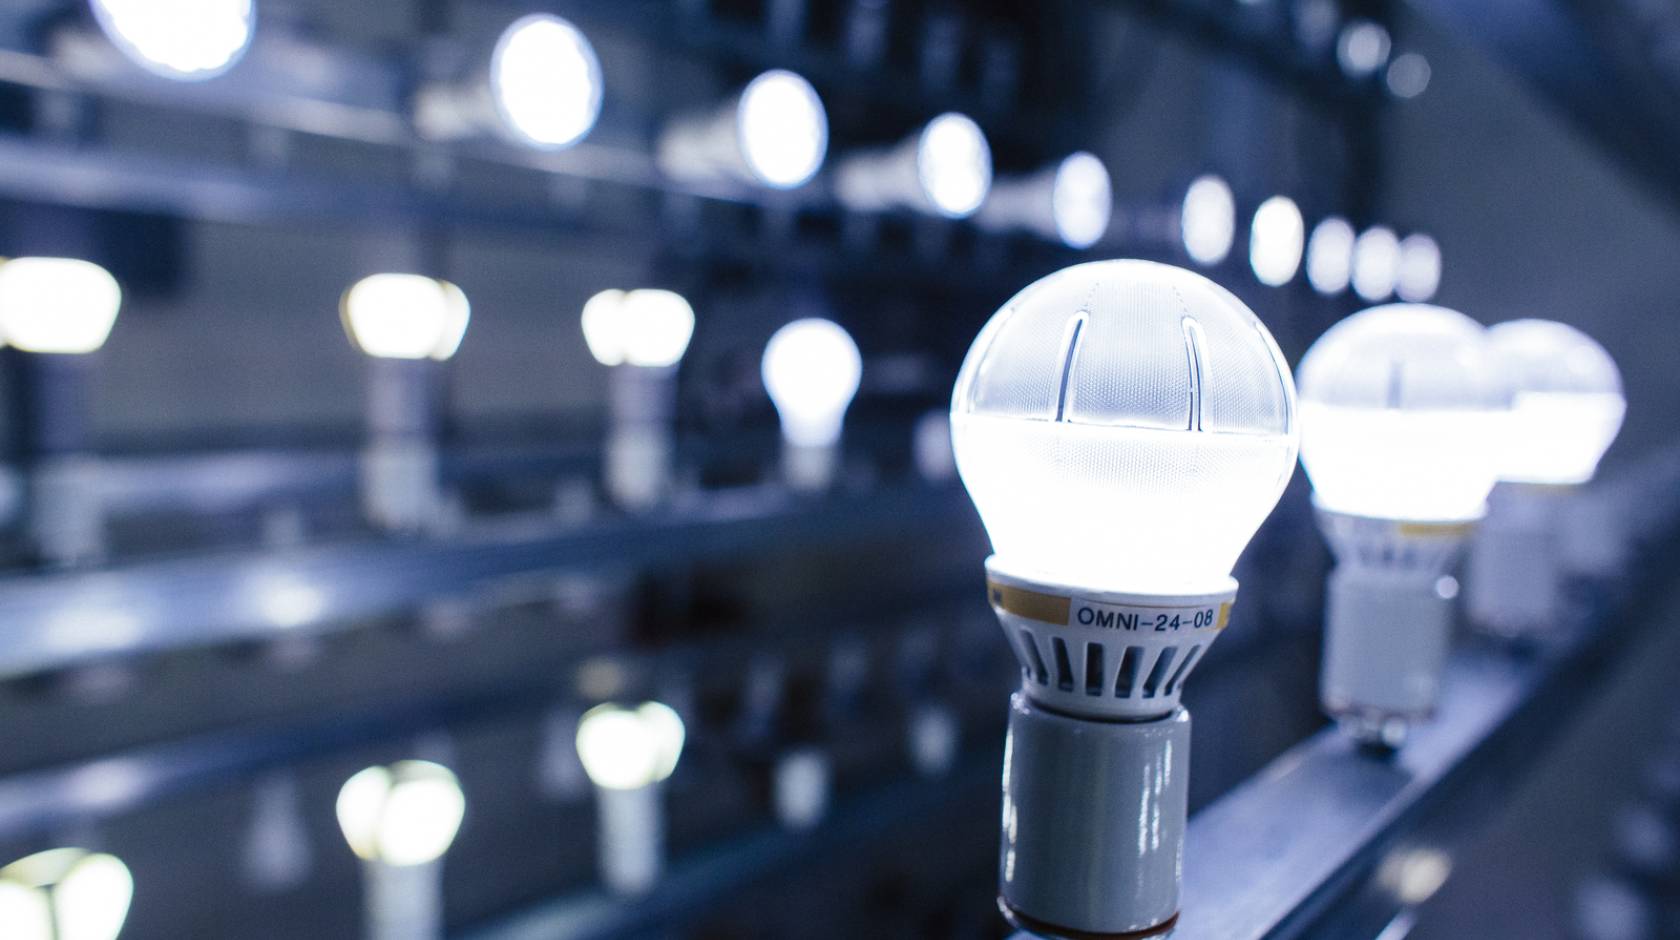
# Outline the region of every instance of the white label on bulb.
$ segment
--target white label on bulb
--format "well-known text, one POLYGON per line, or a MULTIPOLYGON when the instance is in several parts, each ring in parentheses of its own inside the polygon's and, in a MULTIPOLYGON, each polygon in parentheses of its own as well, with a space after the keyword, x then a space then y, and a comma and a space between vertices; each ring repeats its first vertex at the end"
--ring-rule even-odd
POLYGON ((1202 630, 1221 630, 1228 624, 1230 603, 1211 602, 1193 607, 1165 607, 1107 604, 1074 598, 1070 625, 1099 629, 1111 629, 1129 632, 1173 633, 1202 630))

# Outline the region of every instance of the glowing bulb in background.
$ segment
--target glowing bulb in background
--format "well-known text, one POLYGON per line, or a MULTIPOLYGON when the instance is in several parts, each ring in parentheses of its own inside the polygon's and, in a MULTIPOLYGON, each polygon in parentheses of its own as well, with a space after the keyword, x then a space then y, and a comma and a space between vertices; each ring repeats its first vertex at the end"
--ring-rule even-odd
POLYGON ((668 778, 677 766, 685 740, 684 724, 674 710, 659 702, 647 702, 633 708, 612 704, 599 705, 585 713, 579 723, 576 744, 580 762, 593 783, 608 790, 632 790, 644 788, 668 778))
POLYGON ((765 348, 761 370, 765 387, 779 414, 783 436, 790 443, 801 446, 818 447, 833 445, 840 438, 844 415, 858 389, 863 365, 856 344, 845 330, 833 322, 813 317, 787 323, 774 334, 765 348))
POLYGON ((1108 171, 1100 159, 1088 152, 1080 151, 1066 157, 1057 167, 1052 190, 1052 213, 1057 232, 1068 247, 1078 249, 1088 248, 1102 238, 1109 226, 1113 205, 1111 181, 1108 171))
POLYGON ((1355 19, 1348 22, 1339 35, 1337 45, 1337 58, 1345 74, 1356 79, 1367 77, 1375 72, 1387 62, 1391 51, 1392 41, 1389 32, 1382 26, 1367 19, 1355 19))
POLYGON ((587 347, 592 355, 601 365, 611 367, 621 365, 625 360, 625 340, 621 314, 624 298, 627 292, 619 289, 606 289, 592 296, 584 305, 581 316, 581 327, 587 347))
POLYGON ((695 319, 692 308, 685 298, 672 291, 656 289, 621 290, 609 289, 593 296, 584 306, 581 323, 586 343, 593 357, 604 366, 627 365, 654 368, 670 367, 678 363, 685 352, 693 334, 695 319))
POLYGON ((453 283, 420 275, 387 273, 371 275, 355 283, 341 300, 341 319, 352 344, 365 354, 378 358, 447 360, 457 352, 470 320, 470 306, 464 293, 453 283))
POLYGON ((918 178, 927 199, 937 212, 949 218, 964 218, 978 210, 990 189, 992 178, 991 154, 986 137, 977 124, 966 115, 945 112, 926 124, 918 140, 916 158, 918 178))
POLYGON ((1359 234, 1354 246, 1351 283, 1357 295, 1366 302, 1379 302, 1393 295, 1397 286, 1401 264, 1399 240, 1392 229, 1382 226, 1374 226, 1359 234))
POLYGON ((7 940, 114 940, 122 930, 132 899, 134 882, 127 866, 114 856, 75 848, 60 848, 37 853, 0 868, 0 927, 5 927, 7 940))
POLYGON ((91 0, 90 6, 102 31, 124 56, 151 73, 174 80, 195 81, 217 77, 236 65, 251 44, 256 24, 255 0, 91 0))
POLYGON ((1349 223, 1339 217, 1330 217, 1321 221, 1314 229, 1308 243, 1306 263, 1308 281, 1318 293, 1328 296, 1336 295, 1346 290, 1350 284, 1356 239, 1355 231, 1349 223))
POLYGON ((1411 302, 1426 302, 1432 299, 1439 288, 1442 266, 1442 257, 1438 244, 1430 236, 1420 233, 1413 233, 1401 241, 1399 247, 1399 263, 1396 284, 1396 293, 1400 300, 1411 302))
POLYGON ((752 174, 766 186, 777 189, 791 189, 807 183, 822 166, 828 143, 828 124, 823 103, 810 83, 797 74, 783 70, 772 70, 761 74, 751 81, 740 95, 736 120, 741 152, 752 174))
POLYGON ((1273 196, 1262 203, 1253 216, 1250 239, 1250 264, 1258 281, 1269 286, 1281 286, 1293 278, 1300 266, 1305 238, 1304 221, 1296 203, 1284 196, 1273 196))
POLYGON ((1186 191, 1181 210, 1181 234, 1184 247, 1191 259, 1202 266, 1213 266, 1223 261, 1229 253, 1235 236, 1235 199, 1229 185, 1217 175, 1205 175, 1194 180, 1186 191))
POLYGON ((1288 366, 1263 325, 1239 300, 1207 279, 1181 269, 1140 261, 1108 261, 1075 266, 1036 282, 1005 305, 975 340, 956 383, 952 407, 952 430, 958 468, 991 537, 999 566, 1018 576, 1094 589, 1150 592, 1217 590, 1292 475, 1296 452, 1294 393, 1288 366))
POLYGON ((0 335, 5 342, 26 352, 49 354, 87 354, 102 348, 117 318, 122 298, 121 289, 113 277, 101 266, 82 260, 66 258, 22 257, 0 263, 0 335))
POLYGON ((1414 304, 1393 304, 1369 309, 1337 323, 1311 346, 1298 368, 1302 433, 1301 456, 1320 508, 1348 515, 1383 519, 1452 522, 1479 519, 1497 477, 1509 398, 1491 357, 1484 328, 1466 316, 1444 308, 1414 304))
POLYGON ((570 21, 548 14, 532 14, 516 20, 500 36, 492 54, 490 76, 491 95, 504 126, 522 142, 539 149, 559 149, 576 143, 590 132, 600 112, 603 95, 601 66, 588 39, 570 21))
POLYGON ((1626 408, 1620 375, 1612 358, 1597 342, 1573 327, 1553 321, 1526 319, 1498 324, 1488 330, 1488 340, 1495 365, 1514 396, 1500 453, 1499 475, 1502 480, 1546 484, 1574 484, 1589 481, 1621 427, 1626 408))
POLYGON ((465 797, 454 773, 442 765, 425 761, 407 760, 388 766, 373 766, 354 775, 342 786, 336 802, 336 814, 345 839, 360 859, 401 867, 427 864, 441 858, 453 842, 465 814, 465 797))

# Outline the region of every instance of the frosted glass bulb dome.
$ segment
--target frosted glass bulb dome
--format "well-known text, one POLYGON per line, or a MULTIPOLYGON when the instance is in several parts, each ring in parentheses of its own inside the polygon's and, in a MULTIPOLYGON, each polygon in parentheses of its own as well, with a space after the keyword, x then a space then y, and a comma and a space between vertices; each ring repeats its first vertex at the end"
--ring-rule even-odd
POLYGON ((989 145, 984 133, 971 118, 954 112, 940 115, 928 123, 920 135, 917 147, 917 167, 918 177, 927 199, 940 214, 950 218, 965 218, 977 211, 990 189, 992 178, 992 166, 989 145))
POLYGON ((464 293, 451 282, 421 275, 388 273, 368 276, 351 287, 341 300, 341 319, 352 344, 367 355, 379 358, 448 360, 458 349, 470 320, 470 306, 464 293))
POLYGON ((1444 308, 1418 304, 1392 304, 1372 308, 1342 320, 1318 339, 1304 356, 1299 369, 1302 436, 1301 457, 1321 508, 1346 514, 1387 519, 1446 522, 1474 520, 1483 514, 1484 502, 1495 481, 1509 397, 1494 368, 1484 328, 1466 316, 1444 308))
POLYGON ((628 365, 658 368, 674 366, 680 361, 692 337, 695 321, 692 307, 684 297, 672 291, 656 289, 621 290, 610 289, 595 294, 584 306, 581 323, 587 347, 597 361, 606 366, 628 365))
POLYGON ((802 77, 786 70, 771 70, 756 77, 743 90, 738 103, 737 130, 742 154, 755 177, 771 188, 784 189, 795 188, 809 181, 821 166, 827 150, 828 129, 825 109, 814 88, 802 77))
POLYGON ((1057 232, 1066 246, 1078 249, 1088 248, 1102 238, 1110 223, 1113 205, 1110 175, 1101 160, 1088 152, 1080 151, 1066 157, 1057 167, 1052 188, 1052 215, 1057 232))
POLYGON ((114 940, 120 934, 132 901, 133 879, 126 865, 115 856, 73 848, 59 848, 36 853, 0 868, 0 927, 5 927, 7 940, 114 940))
POLYGON ((102 31, 127 58, 151 73, 174 80, 199 81, 221 75, 239 62, 252 42, 256 18, 255 0, 91 0, 90 6, 102 31))
POLYGON ((1199 177, 1188 188, 1182 204, 1180 222, 1181 238, 1187 253, 1193 261, 1204 266, 1217 265, 1226 258, 1232 246, 1236 228, 1234 194, 1223 178, 1212 174, 1199 177))
POLYGON ((1220 590, 1242 549, 1274 506, 1293 470, 1297 446, 1291 373, 1265 326, 1234 296, 1198 274, 1142 260, 1091 262, 1066 269, 1029 285, 995 314, 975 340, 958 375, 952 403, 952 434, 959 471, 991 538, 999 568, 1017 576, 1090 589, 1153 592, 1220 590))
POLYGON ((68 258, 24 257, 0 263, 0 339, 25 352, 52 354, 87 354, 103 347, 119 313, 122 295, 118 282, 102 267, 87 261, 68 258))
POLYGON ((592 782, 606 789, 638 789, 666 779, 675 771, 685 740, 685 727, 674 710, 659 702, 647 702, 633 708, 612 704, 599 705, 584 714, 579 724, 576 741, 579 758, 592 782))
POLYGON ((1281 286, 1293 278, 1300 266, 1305 236, 1303 217, 1294 201, 1284 196, 1273 196, 1259 206, 1252 219, 1250 241, 1250 265, 1258 280, 1268 286, 1281 286))
POLYGON ((761 365, 764 385, 779 414, 784 436, 789 443, 804 446, 828 446, 839 440, 845 412, 856 393, 861 379, 861 358, 856 345, 843 328, 832 322, 814 317, 793 321, 779 329, 768 342, 761 365))
POLYGON ((1329 296, 1338 294, 1348 289, 1351 277, 1356 234, 1349 222, 1337 217, 1328 217, 1316 225, 1308 242, 1306 264, 1308 281, 1318 293, 1329 296))
POLYGON ((354 775, 342 786, 336 804, 336 814, 347 842, 358 857, 397 866, 408 866, 428 863, 442 856, 453 842, 465 813, 465 799, 454 772, 433 762, 410 760, 391 765, 370 767, 354 775))
POLYGON ((539 149, 559 149, 576 143, 590 132, 600 112, 603 95, 601 66, 588 39, 570 21, 548 14, 530 14, 515 21, 500 36, 492 55, 490 74, 491 95, 504 127, 523 143, 539 149))
POLYGON ((1500 468, 1501 480, 1555 484, 1581 483, 1591 479, 1600 460, 1620 430, 1626 407, 1619 370, 1606 350, 1591 338, 1573 327, 1553 321, 1527 319, 1498 324, 1487 332, 1496 366, 1514 396, 1500 468))

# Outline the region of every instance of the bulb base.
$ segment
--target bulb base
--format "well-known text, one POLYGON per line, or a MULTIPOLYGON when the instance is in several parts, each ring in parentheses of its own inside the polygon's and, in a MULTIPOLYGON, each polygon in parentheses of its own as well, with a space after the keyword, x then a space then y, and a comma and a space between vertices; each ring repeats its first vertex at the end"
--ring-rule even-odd
POLYGON ((399 866, 377 861, 363 862, 365 934, 369 940, 441 940, 444 934, 442 883, 442 859, 413 865, 399 866))
POLYGON ((1146 594, 1089 590, 1048 583, 1012 575, 995 555, 986 562, 988 598, 1023 669, 1023 693, 1047 707, 1071 715, 1106 720, 1150 721, 1171 714, 1177 707, 1182 684, 1227 624, 1238 586, 1230 577, 1215 591, 1186 594, 1146 594))
POLYGON ((598 862, 602 881, 611 893, 622 896, 644 895, 654 887, 662 873, 664 852, 664 830, 662 812, 661 785, 657 782, 626 790, 597 786, 598 862))
POLYGON ((1467 560, 1466 610, 1469 621, 1481 632, 1513 641, 1552 634, 1561 626, 1557 615, 1561 593, 1562 515, 1573 488, 1504 483, 1494 489, 1488 515, 1471 543, 1467 560))
POLYGON ((1012 696, 1004 772, 1003 817, 1000 844, 1000 909, 1013 924, 1039 936, 1077 938, 1143 938, 1170 932, 1178 916, 1182 855, 1187 816, 1191 719, 1181 707, 1160 720, 1135 722, 1085 720, 1051 711, 1019 692, 1012 696))
POLYGON ((1452 602, 1442 595, 1434 582, 1343 565, 1331 573, 1326 600, 1326 631, 1320 686, 1321 703, 1326 713, 1335 718, 1360 741, 1397 747, 1411 724, 1428 719, 1435 710, 1443 668, 1453 632, 1452 602))
POLYGON ((671 486, 675 387, 675 370, 671 368, 622 365, 612 369, 609 402, 609 429, 604 454, 604 482, 609 495, 617 506, 633 512, 653 509, 668 497, 671 486))

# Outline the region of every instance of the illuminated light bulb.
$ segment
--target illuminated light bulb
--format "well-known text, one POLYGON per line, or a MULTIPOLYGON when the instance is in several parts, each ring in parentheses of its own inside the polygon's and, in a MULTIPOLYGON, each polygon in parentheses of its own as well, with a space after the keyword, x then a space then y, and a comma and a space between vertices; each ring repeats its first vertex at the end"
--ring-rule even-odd
POLYGON ((1321 221, 1314 229, 1308 243, 1306 263, 1308 281, 1318 293, 1328 296, 1340 294, 1348 288, 1351 280, 1356 237, 1353 227, 1342 218, 1330 217, 1321 221))
POLYGON ((1401 99, 1410 99, 1421 95, 1428 87, 1433 72, 1427 58, 1418 53, 1408 52, 1395 57, 1390 63, 1386 73, 1386 83, 1391 93, 1401 99))
POLYGON ((346 292, 340 303, 341 320, 352 345, 369 356, 368 440, 360 465, 362 504, 366 517, 379 528, 408 533, 440 525, 444 515, 438 480, 437 431, 441 377, 438 364, 454 356, 462 341, 470 319, 470 306, 464 293, 449 281, 413 274, 383 273, 361 279, 346 292))
POLYGON ((673 121, 660 138, 657 157, 664 173, 678 179, 699 180, 731 179, 780 190, 798 188, 811 180, 821 167, 827 151, 828 131, 826 112, 820 97, 805 78, 785 70, 770 70, 759 75, 717 109, 673 121))
POLYGON ((1399 260, 1395 290, 1399 299, 1409 302, 1426 302, 1432 299, 1438 290, 1441 278, 1442 258, 1438 244, 1430 236, 1414 232, 1399 243, 1399 260))
POLYGON ((471 70, 454 81, 425 85, 416 96, 415 123, 422 136, 438 140, 451 140, 492 132, 513 143, 539 150, 560 150, 584 140, 596 123, 603 101, 603 79, 599 61, 587 37, 572 23, 555 15, 538 13, 519 18, 502 31, 486 58, 476 59, 471 70))
POLYGON ((1471 546, 1466 600, 1470 619, 1482 628, 1505 636, 1522 636, 1556 628, 1567 542, 1594 537, 1572 525, 1580 485, 1592 479, 1600 460, 1620 430, 1626 407, 1619 370, 1605 349, 1581 331, 1559 322, 1528 319, 1498 324, 1487 332, 1494 364, 1512 394, 1512 409, 1506 420, 1499 450, 1499 485, 1494 489, 1488 518, 1471 546))
POLYGON ((1268 286, 1281 286, 1293 278, 1300 267, 1305 239, 1304 222, 1298 207, 1290 198, 1274 195, 1259 206, 1252 219, 1250 241, 1250 264, 1258 281, 1268 286))
POLYGON ((0 924, 9 940, 115 940, 124 926, 132 899, 134 884, 127 866, 114 856, 71 847, 39 852, 0 868, 0 924))
POLYGON ((1388 61, 1392 45, 1390 34, 1383 26, 1367 19, 1355 19, 1348 22, 1340 32, 1337 43, 1337 59, 1344 73, 1351 78, 1362 79, 1372 75, 1388 61))
POLYGON ((655 701, 632 707, 610 704, 593 707, 579 722, 576 742, 579 759, 596 788, 598 813, 598 856, 602 880, 611 891, 628 896, 647 892, 658 879, 663 865, 664 837, 660 785, 675 770, 686 738, 682 720, 671 708, 655 701))
POLYGON ((772 774, 772 802, 777 821, 784 827, 795 830, 808 830, 820 823, 827 810, 830 794, 832 770, 828 756, 815 746, 804 746, 788 751, 778 758, 772 774))
POLYGON ((1239 300, 1210 281, 1183 269, 1141 261, 1105 261, 1071 267, 1027 286, 994 315, 973 343, 954 386, 951 421, 958 467, 996 552, 986 563, 990 601, 1022 666, 1022 688, 1012 697, 1005 770, 1000 902, 1009 918, 1035 934, 1154 934, 1169 931, 1177 914, 1186 807, 1190 721, 1177 700, 1186 677, 1225 626, 1237 587, 1229 572, 1293 473, 1296 452, 1295 399, 1289 368, 1265 327, 1239 300))
POLYGON ((836 194, 842 203, 855 211, 880 211, 903 208, 952 220, 973 216, 986 199, 992 183, 991 149, 983 132, 970 117, 949 111, 930 120, 917 134, 887 150, 853 155, 842 160, 835 175, 836 194))
POLYGON ((1393 229, 1381 226, 1374 226, 1360 233, 1354 245, 1351 282, 1355 292, 1361 299, 1374 304, 1392 296, 1397 288, 1401 264, 1400 243, 1393 229))
POLYGON ((1052 165, 1025 177, 997 182, 975 218, 976 224, 991 231, 1026 231, 1045 239, 1059 242, 1070 248, 1085 249, 1097 243, 1107 232, 1113 209, 1111 179, 1101 159, 1081 150, 1052 165))
POLYGON ((238 63, 251 44, 256 24, 256 0, 89 0, 96 22, 111 42, 127 59, 151 73, 171 80, 198 81, 220 76, 238 63))
POLYGON ((438 763, 407 759, 388 766, 372 766, 349 778, 341 788, 335 806, 338 823, 350 848, 363 863, 365 898, 366 936, 374 940, 426 940, 443 936, 442 858, 453 843, 465 814, 465 796, 454 773, 438 763))
POLYGON ((88 355, 103 347, 114 325, 122 300, 120 286, 104 268, 90 262, 69 258, 23 257, 0 263, 0 332, 19 377, 12 402, 14 426, 21 429, 17 452, 27 504, 27 535, 41 562, 59 568, 99 560, 105 553, 100 461, 92 452, 87 390, 94 364, 88 355))
POLYGON ((617 505, 642 511, 660 503, 670 488, 676 367, 691 340, 695 319, 692 307, 684 297, 669 290, 645 289, 626 291, 612 289, 596 293, 583 307, 581 325, 588 348, 598 362, 613 369, 608 401, 608 436, 604 452, 604 477, 606 488, 617 505))
POLYGON ((766 345, 761 369, 764 385, 779 415, 783 441, 783 468, 787 483, 798 491, 822 490, 832 481, 836 468, 844 416, 861 383, 862 359, 853 339, 837 323, 808 317, 783 325, 766 345))
POLYGON ((1451 592, 1445 577, 1483 510, 1498 471, 1498 459, 1510 398, 1495 369, 1483 327, 1461 314, 1439 307, 1397 303, 1367 310, 1337 323, 1310 347, 1299 368, 1303 465, 1312 481, 1320 525, 1338 563, 1327 585, 1325 653, 1320 691, 1323 707, 1359 740, 1397 747, 1411 723, 1427 718, 1435 706, 1452 624, 1451 592))
POLYGON ((1229 186, 1220 176, 1204 175, 1193 181, 1186 192, 1181 209, 1180 224, 1182 242, 1189 257, 1201 266, 1214 266, 1225 260, 1231 249, 1235 235, 1235 198, 1229 186))

